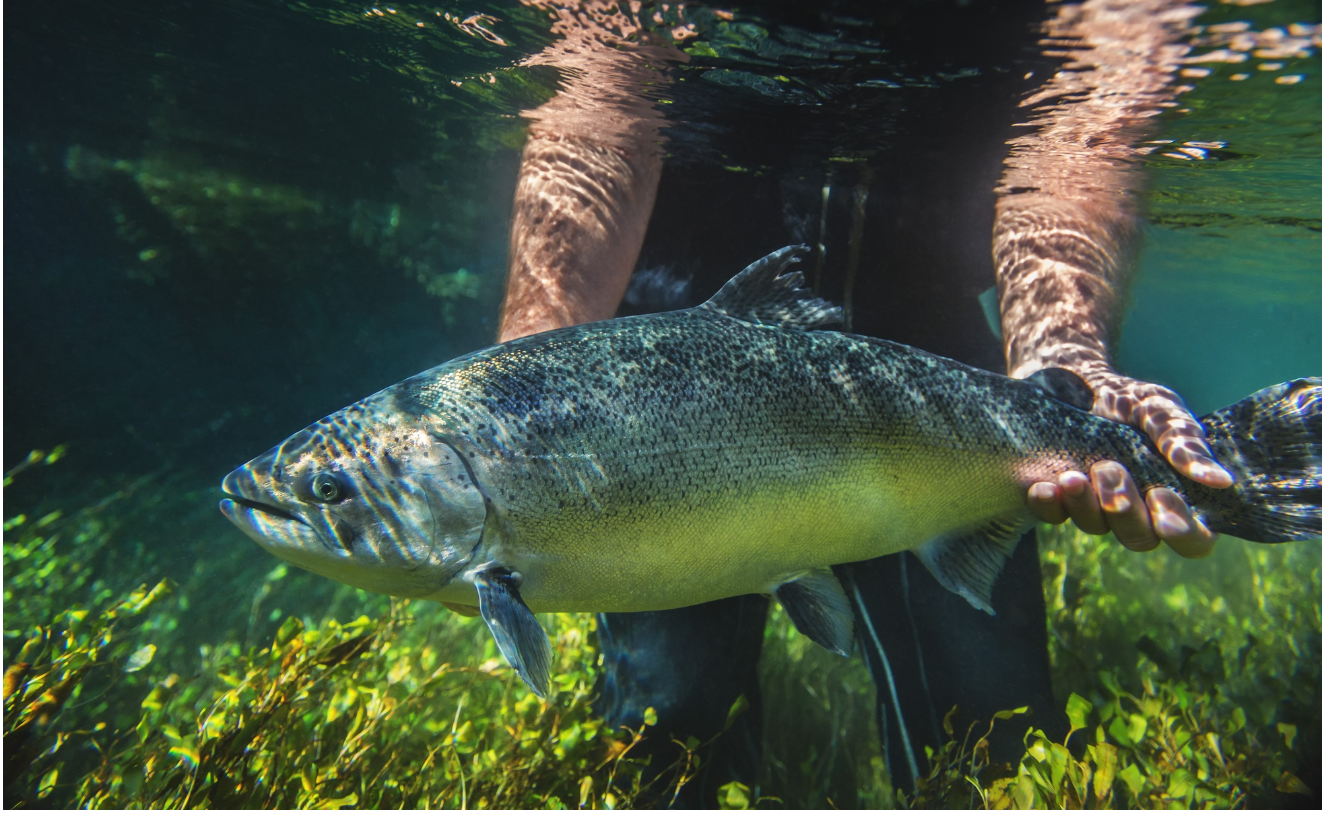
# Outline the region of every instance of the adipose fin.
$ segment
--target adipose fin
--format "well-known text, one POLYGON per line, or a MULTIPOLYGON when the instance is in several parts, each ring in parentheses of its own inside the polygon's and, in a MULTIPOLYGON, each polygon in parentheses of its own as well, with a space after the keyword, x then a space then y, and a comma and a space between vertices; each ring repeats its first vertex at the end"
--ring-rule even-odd
POLYGON ((1052 367, 1042 369, 1028 377, 1026 380, 1057 400, 1084 411, 1091 411, 1095 400, 1095 394, 1089 385, 1076 373, 1062 368, 1052 367))

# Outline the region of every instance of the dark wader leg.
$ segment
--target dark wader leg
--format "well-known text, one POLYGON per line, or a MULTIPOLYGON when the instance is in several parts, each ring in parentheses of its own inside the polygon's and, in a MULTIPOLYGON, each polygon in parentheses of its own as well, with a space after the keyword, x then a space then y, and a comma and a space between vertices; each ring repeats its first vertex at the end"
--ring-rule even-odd
MULTIPOLYGON (((1048 76, 1053 64, 1039 57, 1034 32, 1046 6, 1029 2, 974 2, 924 4, 915 14, 948 14, 948 22, 916 18, 904 29, 927 39, 913 43, 914 52, 975 63, 984 69, 979 76, 945 85, 911 108, 895 138, 892 154, 905 160, 878 159, 871 186, 861 255, 873 263, 859 272, 854 293, 854 330, 906 343, 986 369, 1004 371, 1002 348, 983 316, 978 296, 994 284, 990 245, 997 182, 1018 112, 1013 102, 1033 87, 1026 75, 1048 76)), ((941 719, 957 704, 961 710, 953 720, 955 738, 962 738, 972 720, 979 720, 978 736, 994 712, 1030 705, 1034 717, 997 721, 991 756, 998 761, 1018 760, 1028 724, 1062 737, 1066 728, 1051 691, 1045 604, 1035 535, 1025 535, 992 592, 995 617, 972 608, 965 600, 941 587, 916 558, 907 552, 838 569, 852 576, 868 616, 856 625, 877 689, 878 720, 894 785, 911 792, 914 764, 921 776, 930 769, 924 750, 946 741, 941 719)))
MULTIPOLYGON (((742 596, 687 608, 656 612, 599 614, 598 619, 600 645, 604 656, 596 709, 610 726, 641 727, 648 706, 656 710, 659 723, 645 734, 645 741, 630 754, 652 758, 645 780, 669 768, 683 752, 672 740, 685 741, 691 736, 705 742, 722 731, 730 708, 743 693, 751 705, 702 755, 702 770, 672 803, 675 808, 716 807, 716 793, 722 784, 736 780, 753 786, 761 754, 762 734, 761 696, 756 673, 769 601, 761 596, 742 596)), ((669 796, 644 800, 659 807, 673 806, 669 796)), ((657 782, 656 792, 665 790, 669 775, 657 782)))
MULTIPOLYGON (((695 302, 702 301, 746 263, 789 242, 825 240, 828 247, 820 293, 841 303, 851 240, 862 239, 852 303, 853 331, 903 342, 985 368, 1003 371, 1002 350, 985 323, 978 295, 994 283, 990 248, 995 188, 1017 112, 1016 101, 1033 86, 1022 77, 1045 66, 1023 63, 1038 52, 1036 26, 1046 8, 1039 0, 953 1, 889 5, 885 40, 915 64, 997 66, 897 105, 890 146, 876 154, 865 177, 841 163, 833 173, 786 171, 783 178, 812 177, 790 208, 806 218, 803 233, 785 228, 780 182, 749 175, 724 175, 714 184, 711 164, 668 163, 643 253, 646 264, 674 263, 694 275, 695 302), (869 189, 862 218, 855 215, 857 187, 869 189), (822 214, 822 182, 837 185, 822 214)), ((910 747, 920 771, 927 770, 923 746, 942 742, 941 717, 957 703, 964 723, 1005 708, 1032 705, 1034 725, 1063 736, 1051 697, 1041 579, 1034 539, 1026 536, 993 593, 998 616, 990 618, 939 586, 909 553, 839 569, 852 575, 891 666, 889 679, 873 643, 866 648, 877 689, 878 709, 896 787, 913 788, 890 686, 892 681, 910 733, 910 747)), ((731 703, 743 692, 753 704, 736 728, 721 738, 700 786, 677 801, 680 806, 714 806, 714 791, 734 777, 752 786, 759 754, 762 722, 756 678, 766 603, 751 597, 669 612, 606 616, 601 637, 605 660, 599 709, 612 723, 636 726, 650 704, 661 722, 650 747, 664 750, 667 732, 704 737, 720 729, 731 703)), ((751 165, 803 152, 797 135, 826 126, 824 138, 836 144, 848 128, 815 116, 783 121, 778 117, 742 155, 751 165)), ((1011 720, 993 743, 996 758, 1015 759, 1025 723, 1011 720)), ((751 126, 737 107, 726 123, 712 110, 704 114, 735 131, 751 126)), ((672 150, 682 155, 684 133, 676 130, 672 150)), ((877 148, 875 132, 857 146, 877 148)), ((870 638, 861 617, 857 634, 870 638)))
POLYGON ((1023 735, 1030 724, 1056 734, 1065 733, 1051 691, 1044 604, 1035 534, 1023 538, 994 589, 995 618, 973 608, 962 598, 942 588, 915 557, 905 552, 837 569, 854 583, 845 582, 847 591, 861 599, 867 618, 858 610, 858 631, 877 689, 878 722, 885 749, 888 770, 896 787, 912 792, 914 765, 922 776, 929 770, 924 747, 938 748, 945 739, 941 722, 954 705, 960 708, 952 721, 956 738, 961 738, 976 719, 975 739, 986 731, 986 725, 996 711, 1027 705, 1033 709, 1033 717, 998 721, 990 741, 992 760, 1014 762, 1023 752, 1023 735))

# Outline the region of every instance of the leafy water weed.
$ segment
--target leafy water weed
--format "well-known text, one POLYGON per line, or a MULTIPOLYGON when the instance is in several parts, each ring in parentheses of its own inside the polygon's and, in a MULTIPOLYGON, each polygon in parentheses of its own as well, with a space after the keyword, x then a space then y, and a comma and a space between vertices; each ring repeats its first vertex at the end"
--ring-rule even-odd
MULTIPOLYGON (((702 764, 701 743, 647 785, 630 748, 650 731, 608 731, 590 709, 599 664, 591 615, 546 616, 557 654, 555 694, 548 703, 531 696, 503 662, 477 619, 461 618, 429 603, 375 597, 294 571, 211 536, 211 494, 189 491, 163 478, 121 486, 86 509, 69 500, 8 518, 5 530, 5 801, 8 806, 165 807, 283 806, 626 807, 665 799, 702 764), (162 562, 160 539, 183 537, 185 567, 162 562)), ((1061 529, 1043 532, 1042 552, 1055 682, 1073 727, 1061 743, 1031 729, 1017 765, 991 765, 985 747, 986 721, 971 728, 929 756, 930 771, 912 797, 892 796, 872 727, 871 687, 862 664, 818 652, 773 611, 761 668, 766 709, 763 771, 754 784, 729 783, 719 793, 721 805, 732 808, 814 805, 1034 807, 1233 807, 1305 797, 1319 729, 1310 712, 1319 702, 1322 552, 1310 545, 1252 546, 1224 539, 1211 561, 1185 562, 1163 553, 1136 555, 1106 541, 1061 529)))

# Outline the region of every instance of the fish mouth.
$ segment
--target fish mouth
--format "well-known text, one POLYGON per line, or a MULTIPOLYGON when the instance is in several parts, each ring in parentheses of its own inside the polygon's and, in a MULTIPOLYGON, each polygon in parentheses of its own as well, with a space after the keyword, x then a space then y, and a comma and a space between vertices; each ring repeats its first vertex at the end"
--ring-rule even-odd
POLYGON ((304 520, 286 510, 274 505, 249 499, 226 492, 226 498, 221 503, 221 509, 227 516, 241 508, 272 515, 272 516, 286 521, 308 525, 304 520), (226 508, 225 503, 231 503, 232 507, 226 508))
POLYGON ((350 553, 339 546, 328 544, 323 535, 306 520, 294 512, 266 500, 254 498, 259 489, 251 471, 245 466, 230 473, 221 484, 225 497, 218 506, 222 514, 250 538, 276 556, 303 566, 302 560, 314 557, 324 557, 327 552, 343 558, 350 553))

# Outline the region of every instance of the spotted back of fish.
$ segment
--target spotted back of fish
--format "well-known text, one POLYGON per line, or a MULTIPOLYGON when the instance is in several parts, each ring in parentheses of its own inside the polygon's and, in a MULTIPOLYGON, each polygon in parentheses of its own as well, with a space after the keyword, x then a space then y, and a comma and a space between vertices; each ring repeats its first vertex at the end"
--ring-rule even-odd
POLYGON ((468 458, 494 517, 483 545, 500 546, 500 557, 528 574, 523 593, 530 606, 628 610, 672 606, 677 583, 697 601, 766 589, 769 581, 788 572, 904 550, 953 529, 1023 506, 1025 488, 1038 477, 1105 457, 1141 458, 1147 451, 1137 434, 1049 398, 1036 388, 895 343, 821 330, 804 330, 754 322, 705 306, 686 311, 616 320, 535 336, 481 352, 400 384, 399 398, 434 415, 442 432, 468 458), (667 577, 650 592, 645 583, 659 573, 667 577))

